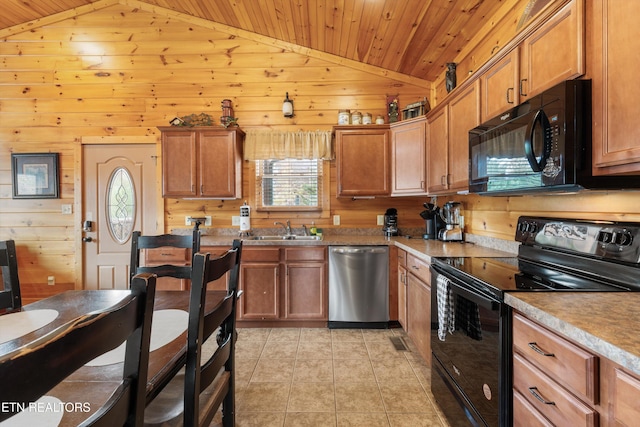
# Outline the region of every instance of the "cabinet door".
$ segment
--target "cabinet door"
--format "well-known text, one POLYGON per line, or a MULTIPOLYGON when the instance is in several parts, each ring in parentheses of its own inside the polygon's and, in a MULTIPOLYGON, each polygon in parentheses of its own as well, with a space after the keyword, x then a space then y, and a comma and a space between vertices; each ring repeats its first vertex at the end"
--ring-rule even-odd
POLYGON ((593 115, 593 148, 594 174, 605 174, 639 172, 640 168, 640 129, 637 122, 640 115, 640 85, 637 84, 638 54, 640 50, 640 38, 630 35, 637 26, 636 18, 640 13, 640 1, 611 1, 599 0, 593 2, 594 13, 593 28, 593 49, 589 50, 592 59, 593 115))
POLYGON ((640 396, 640 379, 630 375, 619 369, 615 369, 613 405, 613 412, 614 418, 618 425, 627 426, 637 425, 640 415, 640 399, 637 398, 640 396))
POLYGON ((523 41, 520 46, 521 54, 520 82, 519 86, 520 102, 543 91, 565 80, 572 79, 585 73, 584 24, 584 0, 574 0, 563 7, 538 29, 523 41))
POLYGON ((414 119, 395 125, 391 128, 392 142, 391 154, 392 168, 392 195, 422 195, 426 193, 426 171, 425 167, 426 159, 426 148, 425 144, 426 132, 426 119, 422 117, 418 119, 414 119))
MULTIPOLYGON (((184 248, 166 247, 161 248, 147 249, 143 251, 144 266, 178 265, 182 266, 190 264, 190 250, 184 248)), ((190 280, 171 277, 157 277, 156 290, 189 290, 190 286, 190 280)))
POLYGON ((351 129, 336 129, 336 157, 337 179, 337 196, 382 196, 390 194, 389 176, 390 172, 389 149, 389 126, 380 126, 370 125, 366 127, 355 127, 351 129))
MULTIPOLYGON (((211 291, 216 290, 227 290, 227 287, 230 273, 228 272, 220 278, 212 282, 208 283, 207 290, 211 291)), ((220 246, 201 246, 200 251, 202 253, 209 253, 212 258, 220 256, 230 249, 230 247, 220 246)))
POLYGON ((284 298, 285 308, 284 318, 288 319, 305 320, 328 320, 328 315, 327 302, 326 297, 328 293, 326 283, 326 267, 324 263, 312 262, 300 262, 296 263, 286 263, 284 298))
POLYGON ((407 316, 407 281, 408 281, 406 268, 403 266, 398 266, 398 320, 400 324, 405 331, 408 331, 407 316))
POLYGON ((505 57, 497 62, 481 76, 482 106, 482 120, 485 121, 494 117, 519 103, 519 50, 515 49, 505 57))
POLYGON ((468 189, 469 167, 469 131, 480 124, 480 102, 479 79, 476 82, 465 89, 452 100, 449 104, 449 124, 448 147, 448 189, 458 191, 468 189))
POLYGON ((431 357, 430 335, 431 331, 431 289, 430 285, 413 274, 409 273, 407 287, 407 331, 409 336, 420 354, 427 364, 430 365, 431 357))
POLYGON ((238 300, 239 306, 238 318, 241 320, 271 320, 279 318, 279 263, 247 263, 241 262, 240 269, 240 283, 239 288, 244 292, 238 300))
POLYGON ((181 130, 183 131, 162 131, 162 159, 163 197, 193 197, 197 196, 196 173, 196 133, 191 131, 181 130))
POLYGON ((198 133, 198 176, 200 184, 199 195, 203 197, 230 198, 241 197, 242 180, 241 171, 241 155, 239 142, 236 137, 236 133, 225 130, 219 131, 203 131, 198 133))
POLYGON ((428 128, 427 151, 427 175, 428 193, 433 194, 442 193, 448 189, 447 183, 448 151, 448 109, 446 106, 429 117, 428 128))

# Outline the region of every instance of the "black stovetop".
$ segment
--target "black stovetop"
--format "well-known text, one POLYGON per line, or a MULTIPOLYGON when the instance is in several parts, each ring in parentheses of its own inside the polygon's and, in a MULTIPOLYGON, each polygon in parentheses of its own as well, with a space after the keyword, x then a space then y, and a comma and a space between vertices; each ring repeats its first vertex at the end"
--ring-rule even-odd
POLYGON ((474 283, 475 287, 501 299, 504 292, 529 291, 597 291, 601 292, 640 291, 640 223, 593 222, 563 219, 520 217, 515 238, 521 242, 518 256, 501 258, 467 257, 433 258, 432 263, 437 270, 445 270, 449 275, 468 283, 474 283))

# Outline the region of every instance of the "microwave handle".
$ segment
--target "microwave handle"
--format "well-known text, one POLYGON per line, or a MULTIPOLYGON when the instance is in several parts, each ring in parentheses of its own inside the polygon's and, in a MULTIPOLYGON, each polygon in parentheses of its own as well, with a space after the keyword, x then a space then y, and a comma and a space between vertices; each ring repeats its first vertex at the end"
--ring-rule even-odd
POLYGON ((531 167, 534 172, 541 172, 544 168, 551 151, 551 139, 548 132, 550 125, 548 118, 542 109, 541 109, 536 112, 533 118, 527 126, 526 135, 524 143, 525 155, 531 167), (533 143, 534 134, 537 122, 538 124, 539 122, 543 129, 544 146, 542 155, 539 163, 536 159, 536 153, 534 152, 533 143))

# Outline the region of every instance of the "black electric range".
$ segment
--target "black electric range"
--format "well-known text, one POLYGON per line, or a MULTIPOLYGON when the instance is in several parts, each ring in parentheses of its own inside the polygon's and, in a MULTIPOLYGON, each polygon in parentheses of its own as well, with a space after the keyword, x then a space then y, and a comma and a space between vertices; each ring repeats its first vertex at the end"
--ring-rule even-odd
POLYGON ((521 242, 517 256, 504 258, 466 257, 432 258, 432 391, 451 425, 500 426, 512 426, 511 403, 512 399, 511 344, 511 310, 504 302, 504 292, 551 292, 555 291, 640 292, 640 223, 630 223, 549 218, 521 217, 518 222, 515 240, 521 242), (443 302, 454 307, 454 321, 441 319, 443 302))
POLYGON ((520 217, 514 239, 522 243, 519 248, 518 256, 498 258, 474 257, 452 257, 431 259, 434 265, 455 277, 469 281, 500 300, 504 292, 525 291, 596 291, 601 292, 624 291, 640 291, 640 223, 604 222, 595 222, 550 218, 520 217))

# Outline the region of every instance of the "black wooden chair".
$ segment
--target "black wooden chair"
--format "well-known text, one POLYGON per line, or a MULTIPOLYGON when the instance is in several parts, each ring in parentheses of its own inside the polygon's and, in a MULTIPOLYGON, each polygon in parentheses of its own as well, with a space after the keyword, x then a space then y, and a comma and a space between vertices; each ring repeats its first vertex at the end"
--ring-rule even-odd
POLYGON ((3 287, 0 291, 0 314, 20 310, 22 305, 18 272, 15 243, 12 239, 5 241, 0 241, 0 264, 2 273, 3 287))
POLYGON ((142 250, 154 249, 167 247, 191 249, 192 262, 194 256, 200 249, 200 230, 194 229, 191 235, 179 235, 169 234, 146 236, 141 235, 141 232, 135 231, 132 236, 131 256, 130 267, 130 277, 140 273, 153 273, 160 277, 172 277, 182 279, 190 279, 192 266, 166 264, 155 266, 141 266, 140 259, 142 250))
MULTIPOLYGON (((78 317, 37 340, 0 358, 0 367, 4 386, 0 388, 0 402, 17 402, 25 406, 51 391, 53 396, 65 378, 88 362, 127 341, 122 381, 106 403, 80 425, 85 426, 143 426, 151 329, 155 293, 156 277, 150 274, 136 275, 131 282, 131 294, 115 306, 78 317)), ((81 402, 96 385, 90 382, 74 382, 72 386, 74 398, 81 402)), ((13 407, 8 411, 0 411, 0 421, 14 416, 13 407)))
POLYGON ((233 426, 235 422, 235 397, 234 358, 236 334, 235 329, 235 317, 237 301, 237 290, 241 245, 240 240, 235 240, 231 249, 218 258, 211 259, 209 254, 197 254, 194 258, 190 304, 186 365, 147 407, 145 414, 145 425, 180 426, 209 426, 222 405, 222 422, 224 426, 233 426), (207 284, 223 276, 230 270, 227 297, 211 312, 205 314, 205 308, 207 284), (216 338, 217 348, 209 358, 210 351, 203 351, 203 346, 209 347, 211 343, 206 341, 213 336, 216 338))

